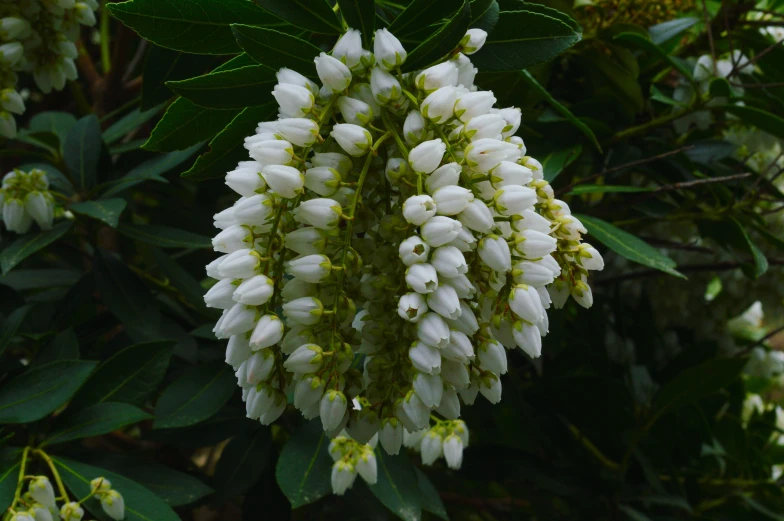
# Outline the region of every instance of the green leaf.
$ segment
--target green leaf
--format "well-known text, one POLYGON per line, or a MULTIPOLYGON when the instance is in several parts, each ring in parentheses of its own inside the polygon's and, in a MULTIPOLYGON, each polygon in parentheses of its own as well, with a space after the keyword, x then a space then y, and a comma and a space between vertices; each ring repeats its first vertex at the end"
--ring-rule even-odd
POLYGON ((39 366, 59 360, 79 360, 80 354, 78 339, 73 329, 69 328, 62 331, 53 337, 50 343, 39 351, 33 360, 32 365, 39 366))
POLYGON ((21 463, 22 449, 11 447, 4 447, 0 449, 0 509, 4 509, 11 505, 16 489, 19 470, 21 463))
POLYGON ((77 439, 105 434, 135 423, 151 418, 150 415, 132 405, 124 403, 99 403, 69 415, 65 415, 56 422, 54 431, 44 440, 43 444, 51 444, 62 443, 77 439))
POLYGON ((95 276, 96 285, 102 301, 126 328, 129 335, 137 341, 157 339, 160 325, 160 316, 156 301, 138 277, 120 260, 105 251, 98 249, 94 258, 93 269, 95 276))
POLYGON ((725 105, 714 109, 721 111, 725 111, 737 117, 743 122, 749 125, 754 126, 779 138, 784 140, 784 119, 770 112, 753 107, 736 105, 725 105))
POLYGON ((403 71, 411 71, 427 66, 448 54, 458 46, 470 25, 471 19, 469 0, 464 0, 462 6, 451 19, 408 54, 406 61, 403 66, 403 71))
POLYGON ((722 221, 707 221, 698 223, 699 230, 702 235, 711 238, 719 244, 728 249, 731 247, 744 252, 751 256, 751 263, 744 263, 741 267, 745 275, 750 278, 755 279, 765 273, 769 268, 767 259, 760 249, 756 246, 749 236, 741 222, 733 217, 728 220, 722 221))
POLYGON ((551 183, 567 167, 577 159, 582 154, 582 146, 578 144, 576 145, 552 152, 545 157, 542 162, 544 173, 544 179, 551 183))
POLYGON ((73 204, 69 207, 73 212, 84 215, 103 222, 114 228, 118 227, 120 216, 128 203, 122 198, 112 198, 110 199, 104 199, 87 201, 73 204))
POLYGON ((363 39, 363 46, 368 49, 372 49, 372 41, 375 31, 375 0, 337 0, 339 10, 349 27, 360 31, 363 39))
POLYGON ((97 363, 90 361, 65 360, 54 362, 28 370, 4 385, 0 392, 0 423, 29 423, 40 419, 50 414, 69 400, 94 369, 97 363))
POLYGON ((651 26, 648 30, 650 38, 655 44, 659 45, 677 36, 696 24, 701 20, 696 17, 683 17, 672 20, 651 26))
POLYGON ((664 272, 674 276, 682 278, 687 278, 675 269, 676 263, 658 250, 637 237, 598 218, 585 215, 575 215, 587 229, 589 234, 618 254, 632 261, 664 272))
POLYGON ((66 220, 54 226, 52 229, 44 231, 33 231, 17 239, 9 246, 4 249, 0 253, 0 266, 3 275, 7 274, 9 271, 29 256, 44 248, 53 242, 59 239, 68 232, 74 222, 66 220))
POLYGON ((427 476, 419 469, 415 467, 415 470, 422 508, 427 511, 433 514, 437 517, 445 521, 449 520, 448 514, 437 490, 427 476))
POLYGON ((175 470, 167 466, 141 460, 132 453, 127 453, 122 456, 102 459, 100 463, 102 467, 110 471, 118 472, 143 486, 173 507, 191 504, 214 492, 212 488, 203 483, 200 479, 189 474, 175 470))
POLYGON ((672 408, 696 402, 728 386, 738 378, 748 360, 745 356, 735 358, 712 358, 698 365, 682 371, 670 381, 663 385, 654 398, 653 405, 657 416, 672 408))
POLYGON ((672 106, 683 108, 687 106, 683 103, 676 101, 670 97, 666 96, 661 90, 654 85, 651 85, 650 90, 650 99, 662 103, 672 106))
POLYGON ((217 495, 221 502, 245 493, 258 479, 263 473, 268 462, 272 442, 270 431, 267 427, 261 427, 252 432, 248 431, 241 432, 231 440, 224 450, 215 470, 215 481, 217 488, 217 495))
POLYGON ((161 225, 145 225, 123 224, 118 229, 120 233, 138 241, 165 248, 187 248, 204 249, 211 248, 211 238, 183 230, 161 225))
POLYGON ((648 192, 654 190, 651 188, 632 186, 613 185, 580 185, 575 187, 565 195, 575 195, 601 193, 631 193, 648 192))
POLYGON ((618 505, 618 509, 626 515, 627 519, 634 521, 652 521, 648 516, 629 506, 621 504, 622 505, 618 505))
POLYGON ((126 136, 129 132, 133 131, 157 115, 163 108, 163 103, 144 111, 139 108, 135 108, 130 112, 114 123, 102 133, 102 137, 105 143, 110 144, 115 142, 126 136))
POLYGON ((81 273, 80 271, 65 269, 32 269, 28 270, 14 270, 10 273, 4 276, 0 276, 0 285, 5 285, 17 291, 34 290, 38 289, 65 286, 71 286, 78 280, 81 273))
POLYGON ((252 2, 247 0, 200 0, 196 2, 189 0, 168 0, 164 3, 157 0, 132 0, 124 2, 112 3, 106 6, 113 16, 135 31, 143 38, 159 46, 180 51, 199 54, 232 54, 240 52, 229 27, 233 23, 246 23, 254 25, 280 25, 280 21, 271 16, 252 2))
POLYGON ((732 221, 741 233, 743 238, 743 248, 752 256, 752 266, 744 270, 749 277, 753 279, 758 278, 767 272, 769 265, 768 261, 764 253, 756 245, 752 240, 740 222, 736 219, 732 217, 732 221))
POLYGON ((259 107, 248 107, 236 116, 210 143, 208 152, 199 157, 191 169, 183 173, 182 177, 196 181, 225 176, 226 172, 233 170, 239 161, 247 160, 247 151, 244 147, 244 137, 252 135, 260 121, 265 121, 275 116, 278 109, 277 104, 273 102, 259 107))
POLYGON ((234 393, 236 386, 236 379, 234 372, 230 366, 221 361, 212 363, 189 367, 182 375, 164 390, 155 407, 155 418, 153 428, 171 428, 192 425, 208 418, 219 411, 234 393))
POLYGON ((89 189, 96 185, 97 172, 102 146, 100 124, 96 115, 92 114, 81 118, 71 129, 66 137, 64 145, 63 158, 70 174, 77 186, 83 189, 89 189))
POLYGON ((376 454, 378 470, 378 480, 376 484, 368 486, 372 493, 388 508, 399 517, 407 521, 418 521, 422 519, 422 507, 415 468, 405 454, 390 457, 384 450, 377 450, 376 454))
POLYGON ((24 321, 31 307, 29 304, 16 309, 4 320, 0 324, 0 356, 4 352, 16 335, 19 328, 24 321))
POLYGON ((119 402, 140 405, 157 387, 164 377, 172 352, 174 341, 157 341, 137 344, 124 348, 102 363, 80 390, 71 404, 71 408, 83 408, 95 404, 107 402, 119 402))
MULTIPOLYGON (((328 3, 324 0, 257 0, 258 5, 278 17, 297 27, 317 33, 326 34, 341 34, 343 29, 338 19, 328 3)), ((247 21, 237 20, 237 22, 248 23, 247 21)))
POLYGON ((484 46, 471 58, 477 68, 486 72, 519 70, 549 61, 576 43, 581 39, 581 34, 564 22, 556 18, 543 14, 525 10, 501 12, 499 20, 494 30, 489 36, 484 46))
POLYGON ((238 24, 233 24, 232 30, 238 43, 242 48, 255 62, 275 71, 286 66, 310 78, 318 78, 316 71, 314 59, 320 54, 321 50, 309 42, 288 34, 271 29, 238 24))
MULTIPOLYGON (((78 498, 89 497, 91 490, 91 480, 97 477, 104 477, 111 482, 112 486, 122 493, 125 503, 125 521, 180 521, 180 517, 161 499, 143 486, 119 474, 59 456, 52 457, 64 482, 73 495, 78 498)), ((102 520, 109 520, 97 499, 91 497, 82 504, 92 515, 102 520)))
POLYGON ((40 112, 34 115, 29 122, 28 127, 31 132, 48 132, 56 135, 59 139, 61 147, 65 143, 66 137, 70 131, 77 123, 77 119, 70 113, 64 112, 44 111, 46 112, 40 112))
POLYGON ((404 11, 399 14, 388 28, 397 38, 408 41, 404 37, 425 28, 429 31, 433 28, 427 26, 430 26, 452 15, 462 8, 464 2, 461 0, 413 0, 404 11))
POLYGON ((525 82, 541 95, 555 110, 576 127, 586 136, 600 153, 602 153, 601 147, 594 133, 584 122, 579 119, 570 111, 553 97, 528 71, 524 70, 520 72, 525 82))
POLYGON ((156 156, 135 167, 119 180, 107 183, 108 187, 100 196, 103 198, 120 193, 127 189, 149 180, 164 183, 170 182, 161 175, 186 162, 191 157, 201 148, 202 144, 200 143, 184 150, 172 152, 156 156))
POLYGON ((330 477, 333 463, 328 453, 329 440, 318 421, 307 421, 300 425, 281 451, 276 468, 276 479, 281 489, 289 500, 294 509, 314 502, 332 492, 330 477))
POLYGON ((32 163, 30 164, 24 164, 18 168, 24 171, 29 171, 33 169, 38 169, 43 170, 46 174, 50 184, 50 189, 69 196, 75 195, 76 191, 72 183, 65 175, 52 165, 45 163, 32 163))
POLYGON ((189 303, 200 309, 206 309, 204 302, 204 298, 205 290, 197 280, 177 263, 177 261, 156 247, 151 247, 150 249, 156 262, 170 281, 174 287, 180 291, 189 303))
POLYGON ((472 17, 471 28, 479 28, 489 33, 493 31, 500 17, 500 8, 496 0, 473 0, 470 5, 472 17))
MULTIPOLYGON (((542 14, 558 20, 566 24, 576 32, 581 33, 581 27, 575 20, 565 13, 551 7, 537 3, 521 2, 522 4, 520 8, 526 11, 542 14)), ((518 9, 504 9, 504 11, 515 11, 518 9)))
POLYGON ((645 50, 657 56, 665 61, 687 79, 692 79, 692 71, 687 68, 682 61, 673 59, 660 47, 655 43, 639 33, 628 32, 625 32, 615 35, 614 40, 618 40, 632 44, 645 50))
POLYGON ((170 99, 174 94, 169 88, 165 86, 165 82, 179 80, 203 74, 209 71, 215 60, 214 56, 197 55, 185 53, 168 49, 155 45, 151 45, 147 52, 143 68, 143 75, 141 110, 148 110, 170 99))
POLYGON ((252 65, 233 70, 214 72, 198 77, 180 81, 168 82, 167 86, 178 94, 202 107, 217 109, 242 109, 249 106, 257 106, 270 102, 272 98, 272 89, 277 82, 275 71, 264 65, 252 65))

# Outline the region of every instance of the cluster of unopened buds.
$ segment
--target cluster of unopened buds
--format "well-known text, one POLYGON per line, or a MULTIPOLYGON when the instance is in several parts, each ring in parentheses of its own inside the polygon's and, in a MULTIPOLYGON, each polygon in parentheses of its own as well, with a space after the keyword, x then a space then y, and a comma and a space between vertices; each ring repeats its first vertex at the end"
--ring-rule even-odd
POLYGON ((25 109, 23 98, 17 89, 18 71, 31 73, 36 84, 43 93, 49 93, 52 89, 62 90, 67 80, 76 80, 77 70, 74 60, 79 56, 75 43, 78 39, 80 25, 94 25, 96 21, 94 12, 98 7, 98 0, 0 0, 0 136, 11 138, 16 136, 16 124, 13 114, 22 114, 25 109))
POLYGON ((91 480, 91 494, 80 501, 71 501, 65 502, 58 508, 57 502, 52 484, 47 476, 43 475, 30 477, 27 493, 20 500, 26 506, 26 510, 13 510, 10 521, 52 521, 58 517, 63 521, 81 521, 85 515, 81 504, 91 497, 97 499, 106 515, 115 520, 120 521, 125 518, 125 506, 123 496, 111 487, 111 483, 105 478, 101 477, 91 480))
POLYGON ((0 208, 5 225, 8 230, 21 234, 27 233, 34 220, 42 230, 51 229, 55 213, 55 200, 53 194, 49 190, 49 181, 44 171, 37 169, 26 172, 17 169, 7 174, 3 177, 0 189, 0 208))
MULTIPOLYGON (((539 162, 527 155, 523 140, 515 135, 522 118, 518 108, 496 109, 494 94, 474 87, 476 71, 468 57, 484 44, 486 32, 472 28, 450 56, 421 71, 401 73, 407 54, 400 42, 384 28, 375 33, 373 53, 362 48, 360 32, 349 29, 331 51, 314 59, 322 87, 292 69, 280 69, 273 93, 280 107, 279 120, 259 123, 256 134, 244 140, 251 158, 226 175, 226 184, 242 197, 215 217, 214 249, 224 255, 207 265, 208 276, 219 280, 204 297, 208 306, 225 310, 213 331, 229 341, 225 360, 236 369, 249 417, 268 425, 285 411, 288 391, 293 388, 293 404, 307 420, 318 417, 331 438, 343 432, 361 447, 376 439, 389 454, 397 454, 406 437, 418 436, 425 463, 443 454, 450 466, 458 468, 468 439, 465 424, 458 419, 462 402, 470 406, 479 393, 495 404, 502 398, 500 377, 507 369, 506 349, 518 348, 538 358, 548 326, 547 308, 563 306, 570 295, 585 308, 593 303, 587 270, 603 269, 603 260, 594 248, 580 241, 585 228, 554 195, 539 162)), ((353 482, 354 471, 372 481, 368 451, 343 441, 335 444, 335 490, 341 492, 353 482)))

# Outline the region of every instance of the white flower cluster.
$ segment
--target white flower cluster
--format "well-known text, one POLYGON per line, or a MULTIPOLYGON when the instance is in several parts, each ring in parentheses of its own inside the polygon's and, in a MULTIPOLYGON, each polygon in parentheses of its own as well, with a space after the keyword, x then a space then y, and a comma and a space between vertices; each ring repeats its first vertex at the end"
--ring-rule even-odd
POLYGON ((79 56, 75 43, 79 36, 80 25, 94 25, 96 21, 94 12, 98 7, 98 0, 0 0, 0 136, 11 138, 16 136, 16 124, 13 114, 22 114, 25 109, 23 99, 17 89, 17 72, 30 72, 39 89, 46 94, 53 89, 60 90, 65 86, 66 79, 74 81, 77 77, 77 69, 74 60, 79 56))
MULTIPOLYGON (((58 509, 53 487, 48 477, 44 475, 32 476, 25 499, 26 511, 12 511, 11 521, 51 521, 57 517, 64 521, 81 521, 84 515, 84 511, 79 502, 66 502, 58 509)), ((119 521, 125 519, 125 506, 123 496, 112 488, 110 481, 102 477, 91 480, 91 495, 100 501, 103 511, 112 519, 119 521)))
POLYGON ((37 169, 26 172, 17 169, 7 174, 3 177, 0 189, 0 210, 7 229, 20 234, 27 233, 34 220, 43 231, 51 228, 54 217, 55 205, 54 197, 49 190, 49 181, 44 171, 37 169))
POLYGON ((458 469, 462 466, 463 451, 469 444, 469 435, 467 425, 461 420, 444 420, 436 422, 435 426, 410 433, 404 431, 403 443, 406 447, 420 451, 423 465, 431 465, 442 456, 446 460, 447 466, 453 469, 458 469))
POLYGON ((338 495, 343 495, 347 489, 351 488, 358 473, 369 484, 375 484, 377 480, 377 463, 374 451, 379 437, 374 435, 367 444, 360 444, 344 433, 331 440, 328 451, 334 462, 331 477, 333 492, 338 495))
MULTIPOLYGON (((362 48, 360 32, 348 29, 330 54, 322 53, 315 61, 321 87, 293 70, 281 69, 273 93, 280 107, 279 120, 259 123, 256 134, 244 140, 251 158, 226 175, 226 184, 241 196, 233 206, 215 216, 214 250, 225 254, 207 266, 207 275, 219 280, 204 297, 208 306, 225 310, 213 331, 228 341, 226 361, 236 368, 249 416, 267 424, 279 417, 286 407, 286 392, 293 387, 293 404, 308 419, 318 417, 331 437, 344 430, 361 446, 376 436, 387 453, 398 453, 405 434, 428 428, 433 410, 449 421, 460 417, 460 402, 471 405, 479 392, 494 404, 502 398, 500 376, 506 372, 506 349, 521 348, 532 357, 538 357, 548 328, 547 308, 563 306, 570 295, 585 308, 593 304, 587 270, 603 269, 603 260, 595 248, 580 242, 585 230, 564 202, 556 199, 539 162, 527 155, 523 141, 515 135, 522 118, 518 108, 496 109, 494 94, 474 87, 475 69, 467 56, 482 47, 487 33, 473 28, 446 59, 419 72, 401 73, 408 54, 399 41, 384 28, 375 33, 373 53, 362 48)), ((439 423, 431 438, 442 440, 449 464, 459 466, 458 423, 439 423)))

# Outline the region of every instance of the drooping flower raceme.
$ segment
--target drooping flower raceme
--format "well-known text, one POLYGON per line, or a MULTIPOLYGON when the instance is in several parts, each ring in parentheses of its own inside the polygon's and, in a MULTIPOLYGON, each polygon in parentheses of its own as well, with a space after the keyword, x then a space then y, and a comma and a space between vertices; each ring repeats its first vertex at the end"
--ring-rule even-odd
POLYGON ((466 427, 459 419, 462 404, 471 405, 479 393, 494 404, 502 398, 501 376, 507 368, 506 349, 520 348, 531 357, 539 357, 548 327, 547 309, 562 306, 570 296, 586 308, 593 303, 587 272, 604 268, 600 253, 580 240, 586 229, 543 178, 542 165, 528 154, 522 139, 514 135, 522 122, 519 108, 494 108, 496 97, 472 84, 476 71, 467 55, 482 47, 486 34, 472 29, 450 56, 425 70, 399 74, 407 55, 399 41, 385 29, 376 33, 373 52, 359 48, 359 33, 350 29, 337 43, 332 54, 314 58, 323 88, 288 68, 280 70, 274 93, 280 107, 279 120, 259 123, 256 134, 245 139, 250 158, 226 176, 226 184, 240 196, 234 206, 215 215, 215 250, 223 255, 207 266, 207 275, 219 280, 205 298, 208 306, 224 310, 214 329, 217 336, 228 340, 226 361, 235 368, 249 417, 268 425, 282 414, 293 389, 294 405, 306 419, 317 418, 334 441, 333 489, 340 494, 351 485, 357 472, 370 483, 375 477, 366 446, 376 437, 385 451, 396 455, 405 439, 419 435, 426 464, 443 455, 450 467, 459 468, 468 439, 466 427), (435 413, 444 418, 431 428, 435 413))
POLYGON ((80 25, 95 25, 96 19, 94 11, 98 9, 98 2, 94 0, 0 0, 0 136, 11 138, 16 136, 16 123, 13 115, 23 114, 25 108, 23 97, 17 89, 18 72, 30 72, 38 88, 46 95, 53 89, 62 90, 67 80, 76 80, 77 70, 74 60, 78 57, 77 43, 80 25))
POLYGON ((34 222, 43 230, 51 229, 54 217, 55 207, 54 195, 49 190, 49 181, 44 171, 37 169, 26 172, 17 169, 7 174, 3 177, 0 189, 0 210, 7 230, 22 234, 26 233, 34 222))

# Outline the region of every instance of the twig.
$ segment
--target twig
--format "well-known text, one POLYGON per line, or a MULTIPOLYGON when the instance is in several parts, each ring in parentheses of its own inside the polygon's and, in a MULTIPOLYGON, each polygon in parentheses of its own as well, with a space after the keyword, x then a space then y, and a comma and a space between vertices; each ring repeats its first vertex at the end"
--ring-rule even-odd
POLYGON ((753 348, 764 344, 768 340, 772 338, 778 334, 784 331, 784 326, 780 326, 767 334, 752 345, 749 349, 753 349, 753 348))
POLYGON ((726 176, 701 179, 691 181, 674 183, 669 185, 664 185, 648 193, 652 194, 667 191, 677 190, 697 186, 714 183, 721 183, 745 178, 754 174, 748 172, 746 173, 737 174, 726 176))
POLYGON ((784 82, 772 83, 747 84, 745 84, 732 82, 731 85, 736 87, 745 88, 769 88, 780 87, 784 86, 784 82))
POLYGON ((575 186, 590 181, 592 181, 602 176, 616 172, 624 169, 633 167, 648 163, 671 156, 690 149, 694 148, 693 144, 657 155, 623 164, 594 174, 576 181, 556 191, 556 194, 565 193, 569 191, 575 186))
MULTIPOLYGON (((748 61, 748 66, 754 65, 756 62, 783 42, 784 42, 784 39, 779 40, 762 51, 750 59, 748 61)), ((738 71, 736 69, 738 64, 735 65, 728 75, 729 78, 731 76, 738 71)))
MULTIPOLYGON (((730 261, 704 264, 682 265, 677 267, 678 271, 683 272, 727 271, 736 269, 742 266, 742 262, 730 261)), ((629 280, 651 276, 657 276, 665 274, 661 271, 656 269, 649 269, 628 273, 614 277, 596 280, 596 286, 610 285, 629 280)), ((768 259, 768 265, 784 266, 784 259, 768 259)))
POLYGON ((148 46, 148 41, 143 39, 142 39, 137 47, 137 48, 133 57, 129 63, 122 77, 122 81, 125 83, 129 81, 135 70, 146 54, 146 50, 148 46))
POLYGON ((95 85, 97 85, 102 79, 95 66, 90 56, 81 39, 76 41, 79 54, 76 63, 81 73, 82 77, 87 81, 90 86, 92 91, 95 85))

